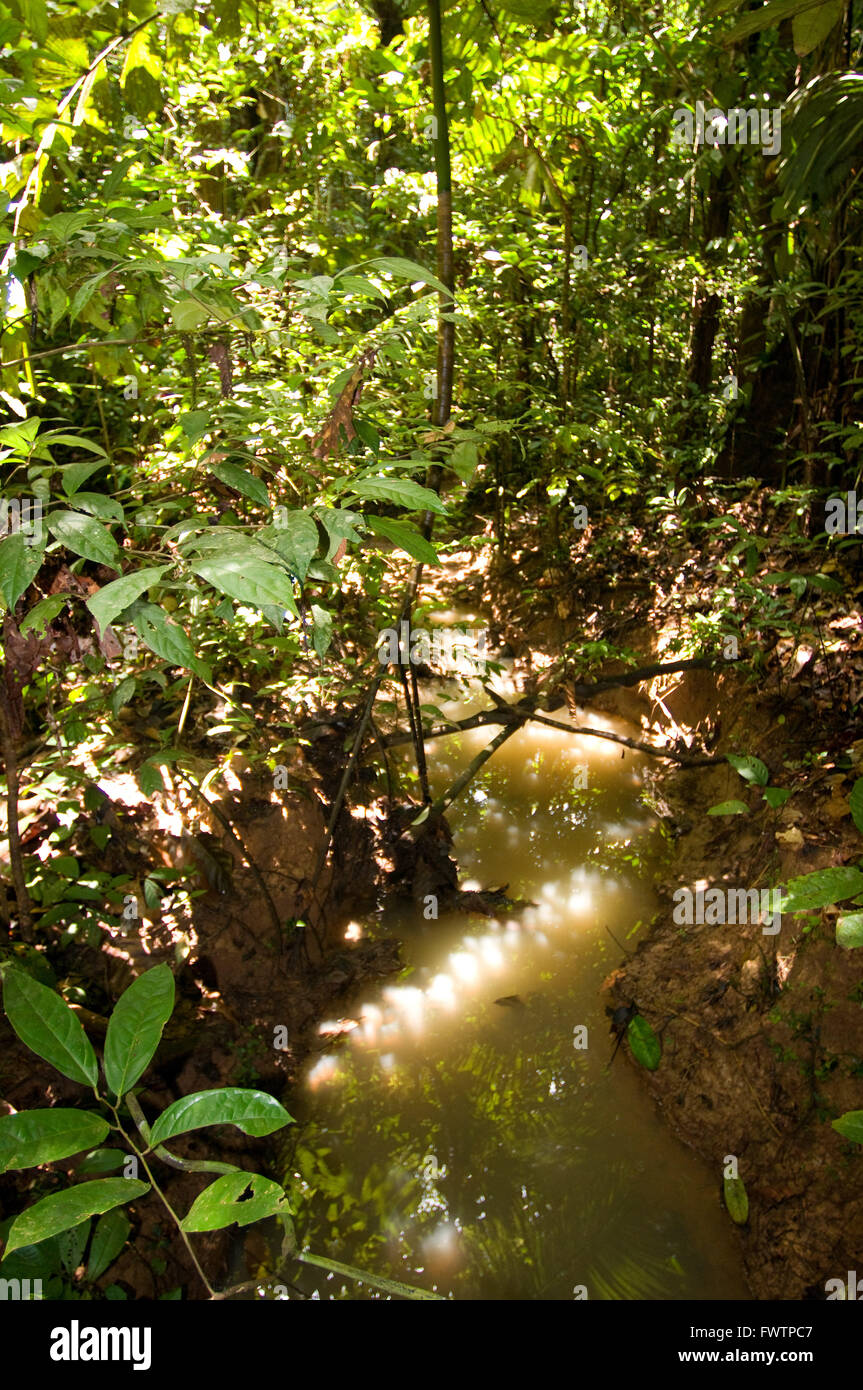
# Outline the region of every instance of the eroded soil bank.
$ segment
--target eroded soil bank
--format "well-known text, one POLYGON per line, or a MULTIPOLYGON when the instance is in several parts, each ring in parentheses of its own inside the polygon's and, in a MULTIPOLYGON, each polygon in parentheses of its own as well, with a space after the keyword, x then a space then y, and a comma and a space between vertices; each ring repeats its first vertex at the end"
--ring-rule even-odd
MULTIPOLYGON (((858 574, 824 565, 841 586, 828 593, 809 587, 801 619, 813 604, 820 645, 805 645, 790 622, 764 623, 757 608, 733 615, 746 635, 736 661, 599 696, 593 704, 641 724, 647 739, 673 749, 756 755, 769 768, 769 784, 793 793, 777 811, 726 762, 690 770, 657 759, 652 793, 668 837, 668 859, 656 885, 661 904, 648 934, 605 982, 613 1005, 635 1003, 662 1039, 663 1058, 656 1072, 637 1070, 673 1131, 714 1166, 719 1193, 727 1156, 735 1156, 750 1199, 750 1221, 738 1232, 752 1294, 763 1299, 826 1298, 825 1282, 856 1268, 863 1245, 863 1167, 859 1148, 832 1130, 830 1120, 863 1104, 863 958, 835 944, 836 908, 783 918, 778 934, 765 934, 761 924, 680 926, 673 919, 675 891, 681 887, 770 888, 813 870, 859 862, 863 842, 851 818, 847 796, 862 770, 863 738, 859 717, 863 655, 858 574), (733 799, 749 806, 746 815, 709 816, 709 808, 733 799)), ((649 661, 672 658, 674 639, 691 634, 693 618, 712 609, 730 544, 713 533, 652 535, 649 525, 627 524, 614 545, 599 546, 589 530, 573 544, 571 559, 552 568, 536 553, 530 531, 511 539, 511 558, 484 576, 473 597, 496 617, 500 634, 535 667, 535 687, 543 688, 543 667, 572 640, 612 640, 649 661)), ((720 508, 756 536, 776 572, 786 571, 782 516, 755 494, 720 508)), ((719 498, 705 498, 705 516, 720 513, 719 498)))

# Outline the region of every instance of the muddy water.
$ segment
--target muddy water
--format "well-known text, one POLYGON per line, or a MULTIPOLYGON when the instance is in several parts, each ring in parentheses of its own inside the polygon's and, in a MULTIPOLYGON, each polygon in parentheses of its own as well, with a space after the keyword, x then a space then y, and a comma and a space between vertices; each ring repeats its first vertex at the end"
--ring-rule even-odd
MULTIPOLYGON (((643 758, 618 746, 533 725, 508 740, 449 814, 458 863, 474 888, 509 884, 509 893, 536 905, 496 920, 466 914, 425 921, 421 907, 390 914, 385 927, 403 939, 407 973, 396 982, 361 994, 344 1009, 360 1025, 310 1062, 290 1108, 300 1123, 291 1169, 299 1238, 314 1252, 459 1299, 733 1299, 747 1296, 733 1229, 719 1205, 719 1173, 712 1172, 664 1131, 622 1050, 609 1067, 613 1044, 599 986, 624 953, 610 933, 631 950, 654 905, 649 885, 656 824, 640 798, 643 758)), ((431 745, 432 789, 442 791, 492 735, 483 728, 431 745)), ((373 1290, 308 1267, 298 1282, 321 1299, 384 1297, 373 1290)), ((627 731, 618 723, 586 712, 579 723, 627 731)))

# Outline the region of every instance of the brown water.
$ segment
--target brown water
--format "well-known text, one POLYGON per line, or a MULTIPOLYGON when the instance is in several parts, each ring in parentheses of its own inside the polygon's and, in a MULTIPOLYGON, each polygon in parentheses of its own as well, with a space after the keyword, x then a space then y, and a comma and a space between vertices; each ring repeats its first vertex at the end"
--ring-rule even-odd
MULTIPOLYGON (((317 1254, 460 1299, 731 1299, 747 1297, 733 1228, 719 1204, 720 1179, 665 1131, 622 1048, 609 1070, 613 1045, 600 984, 624 954, 608 932, 632 948, 654 905, 648 880, 658 843, 640 794, 643 759, 613 744, 531 725, 507 741, 449 814, 458 862, 471 887, 509 885, 509 893, 537 905, 495 921, 463 914, 429 921, 412 905, 388 916, 385 927, 403 939, 407 972, 396 982, 367 990, 344 1008, 361 1025, 309 1064, 290 1108, 300 1123, 290 1172, 300 1241, 317 1254)), ((431 745, 432 789, 441 792, 496 730, 481 729, 431 745)), ((386 1295, 307 1266, 297 1282, 320 1298, 374 1298, 386 1295)), ((621 723, 585 712, 579 723, 627 731, 621 723)))

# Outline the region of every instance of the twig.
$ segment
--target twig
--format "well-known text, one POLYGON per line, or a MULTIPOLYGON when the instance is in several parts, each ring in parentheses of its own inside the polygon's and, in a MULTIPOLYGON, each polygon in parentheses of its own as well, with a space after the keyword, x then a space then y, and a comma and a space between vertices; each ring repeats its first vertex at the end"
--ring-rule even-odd
MULTIPOLYGON (((572 735, 601 738, 649 755, 674 761, 686 767, 694 767, 726 764, 726 759, 722 756, 691 757, 643 743, 629 737, 602 730, 565 724, 519 706, 507 705, 485 710, 460 721, 453 721, 426 732, 425 737, 429 740, 489 725, 501 724, 519 727, 526 721, 538 722, 572 735)), ((413 740, 411 734, 398 730, 384 737, 384 744, 390 748, 413 740)))

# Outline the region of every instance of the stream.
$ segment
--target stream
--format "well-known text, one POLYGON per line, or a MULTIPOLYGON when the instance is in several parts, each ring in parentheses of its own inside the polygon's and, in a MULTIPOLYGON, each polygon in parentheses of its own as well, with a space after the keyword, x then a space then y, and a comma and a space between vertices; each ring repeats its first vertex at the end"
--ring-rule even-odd
MULTIPOLYGON (((402 903, 379 922, 353 922, 351 936, 384 930, 402 939, 406 972, 394 983, 371 986, 343 1006, 347 1021, 329 1020, 321 1029, 359 1025, 308 1060, 289 1106, 298 1123, 290 1174, 298 1237, 314 1253, 456 1299, 738 1299, 748 1297, 733 1226, 719 1204, 720 1177, 675 1140, 661 1122, 623 1047, 609 1067, 614 1044, 600 984, 636 942, 654 907, 650 873, 662 844, 641 795, 645 757, 618 745, 529 724, 501 747, 448 813, 463 888, 507 887, 510 895, 536 904, 496 920, 462 913, 425 921, 422 907, 402 903)), ((429 744, 432 793, 441 793, 495 733, 484 727, 429 744)), ((305 1294, 324 1299, 384 1298, 386 1293, 306 1265, 296 1281, 305 1294)), ((488 703, 486 696, 451 701, 425 684, 423 696, 456 718, 488 703)), ((621 720, 583 710, 581 725, 633 733, 621 720)), ((513 696, 506 672, 496 682, 501 695, 513 696)))

